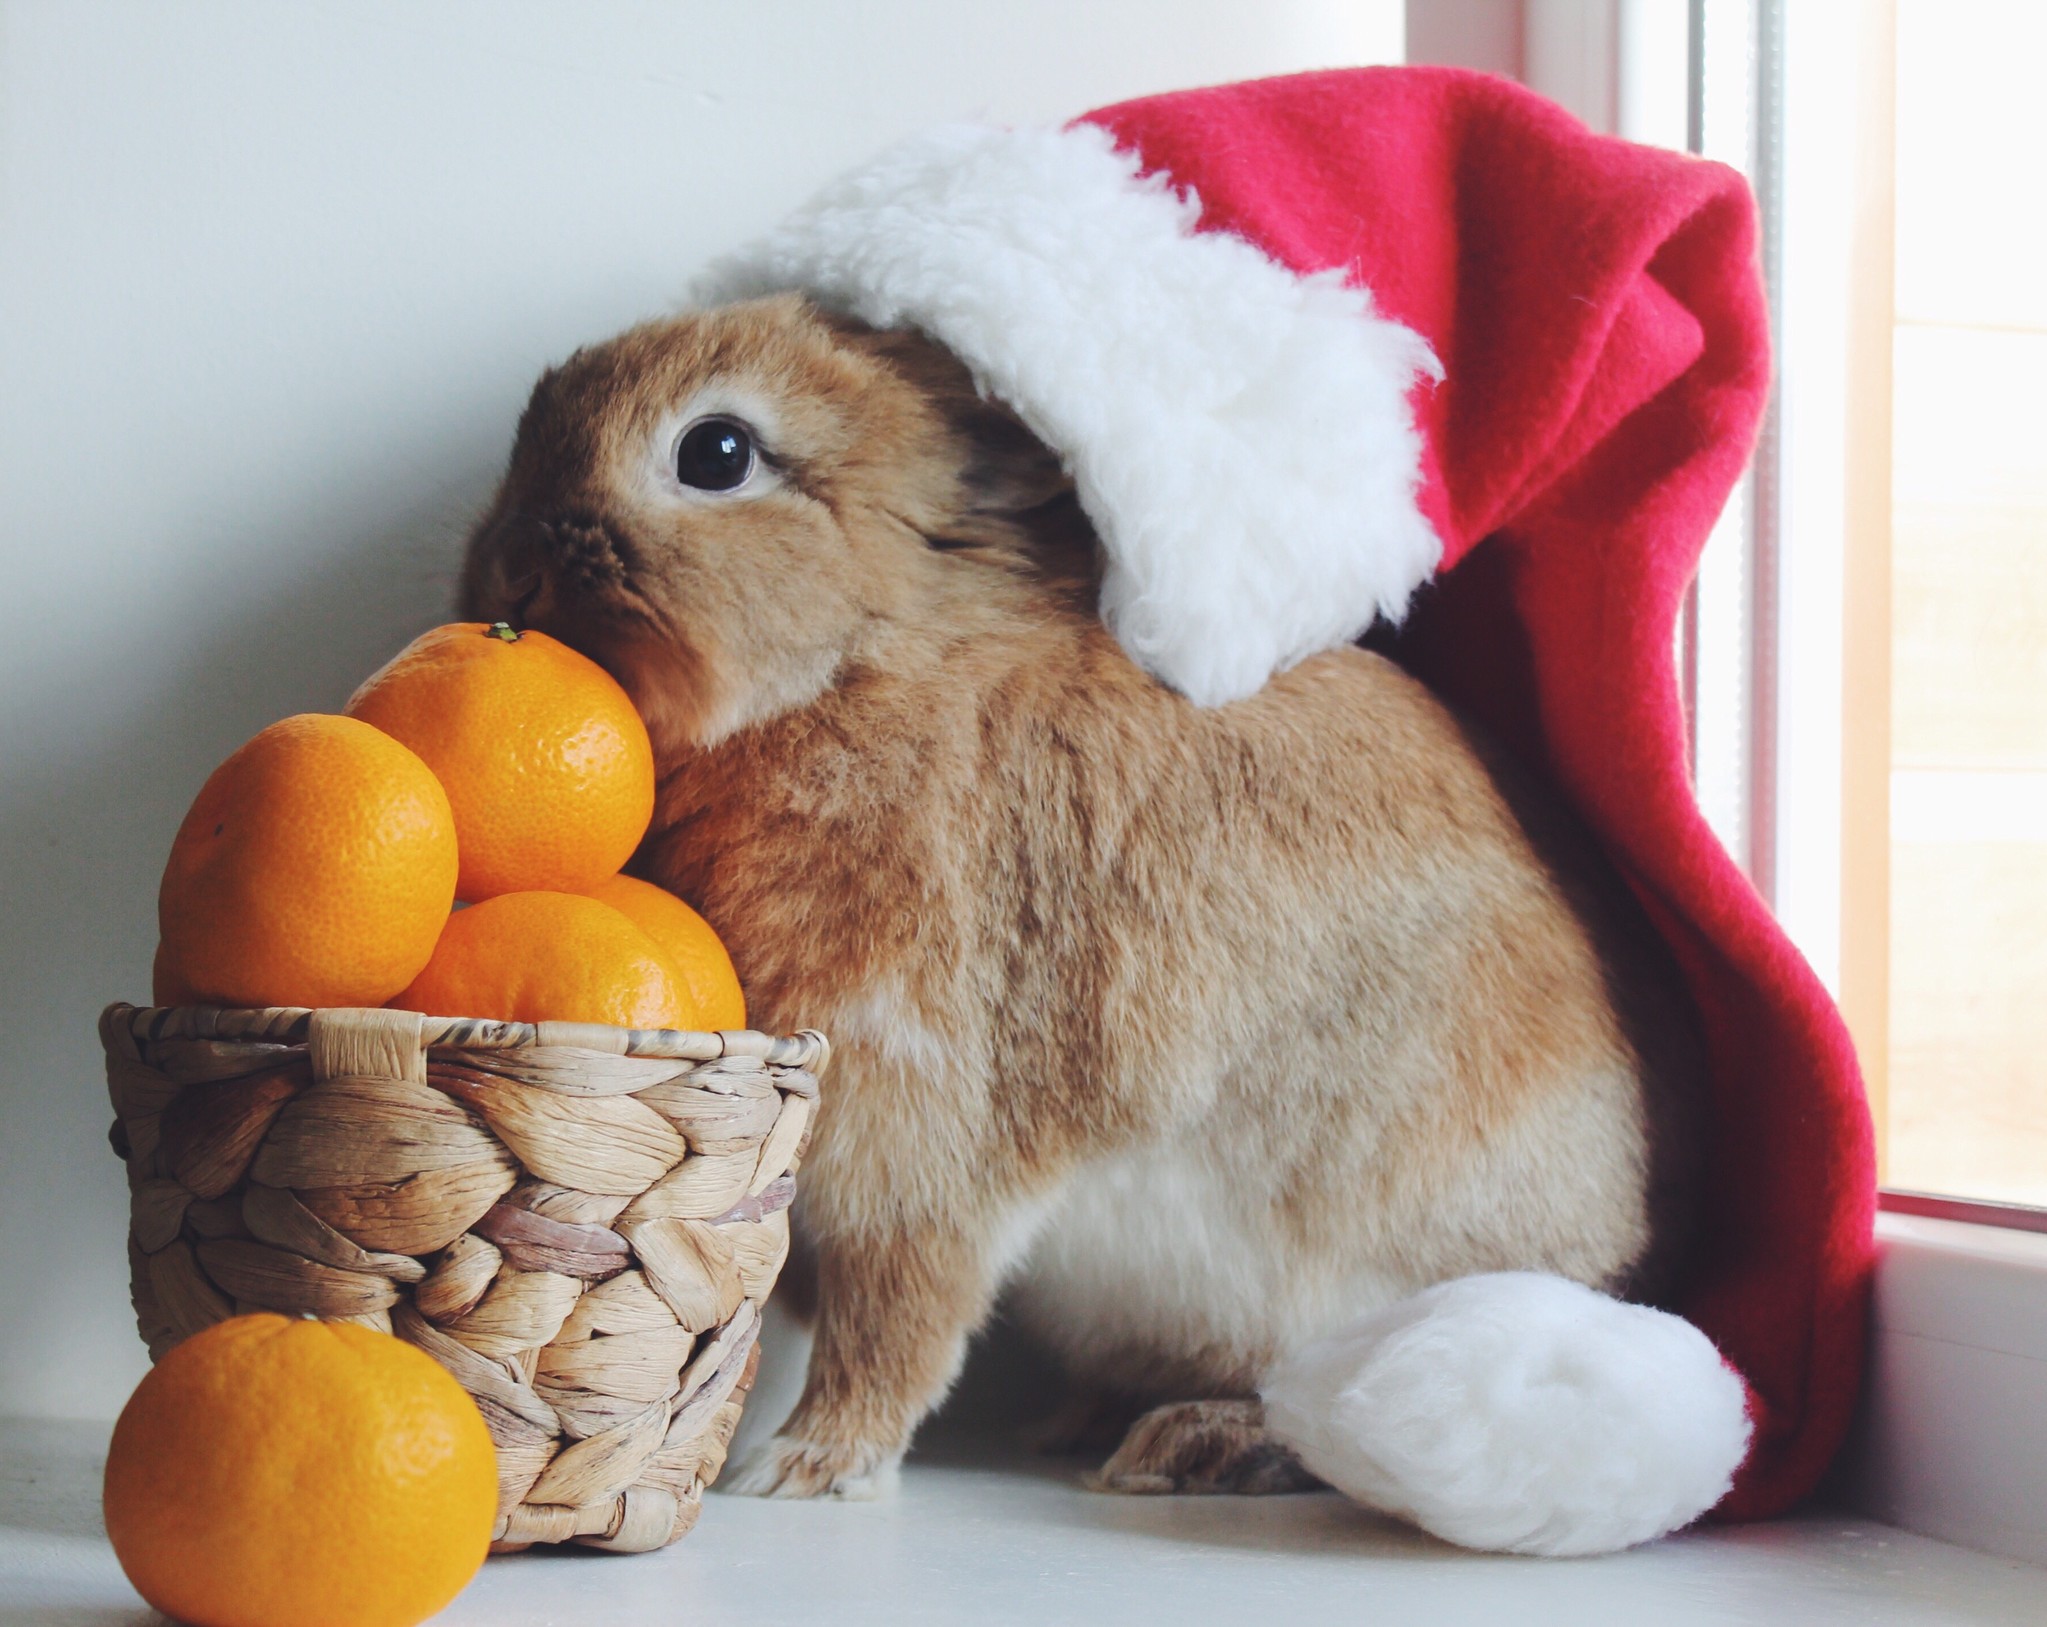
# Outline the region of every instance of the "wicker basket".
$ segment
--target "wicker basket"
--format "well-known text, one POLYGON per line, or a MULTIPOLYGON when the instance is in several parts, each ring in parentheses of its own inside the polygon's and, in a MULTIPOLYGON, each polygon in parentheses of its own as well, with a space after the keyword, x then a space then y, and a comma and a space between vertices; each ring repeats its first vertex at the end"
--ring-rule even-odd
POLYGON ((437 1358, 477 1400, 497 1445, 500 1485, 498 1547, 569 1541, 619 1552, 658 1548, 688 1531, 721 1464, 756 1365, 759 1314, 788 1250, 788 1209, 828 1047, 822 1035, 711 1034, 435 1018, 386 1010, 139 1008, 116 1004, 101 1017, 118 1152, 127 1160, 132 1199, 130 1250, 133 1304, 152 1359, 213 1321, 257 1309, 341 1319, 391 1331, 437 1358))

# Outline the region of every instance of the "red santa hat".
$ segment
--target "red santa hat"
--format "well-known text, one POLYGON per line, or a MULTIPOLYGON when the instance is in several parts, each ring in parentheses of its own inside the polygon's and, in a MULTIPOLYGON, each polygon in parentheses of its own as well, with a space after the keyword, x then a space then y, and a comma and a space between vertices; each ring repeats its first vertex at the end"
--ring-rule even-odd
POLYGON ((914 325, 950 347, 1067 462, 1106 551, 1102 613, 1135 660, 1198 703, 1217 705, 1253 692, 1276 670, 1388 622, 1400 660, 1554 778, 1597 833, 1675 951, 1703 1017, 1713 1078, 1708 1213, 1693 1275, 1676 1306, 1743 1379, 1752 1434, 1719 1512, 1738 1519, 1778 1512, 1811 1490, 1843 1434, 1859 1376, 1873 1209, 1872 1134, 1852 1047, 1832 1002, 1698 813, 1673 662, 1675 616, 1701 549, 1745 462, 1768 390, 1768 341, 1751 199, 1740 176, 1712 163, 1599 136, 1509 81, 1421 67, 1321 73, 1162 96, 1109 107, 1059 130, 954 127, 910 140, 844 178, 701 286, 716 299, 794 287, 878 326, 914 325))

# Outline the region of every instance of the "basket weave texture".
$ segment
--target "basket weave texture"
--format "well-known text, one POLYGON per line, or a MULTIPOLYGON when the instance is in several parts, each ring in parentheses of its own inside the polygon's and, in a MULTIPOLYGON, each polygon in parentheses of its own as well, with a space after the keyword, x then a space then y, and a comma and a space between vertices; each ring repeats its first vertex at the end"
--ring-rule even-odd
POLYGON ((131 1193, 130 1277, 138 1325, 153 1360, 199 1329, 244 1311, 307 1313, 390 1331, 437 1358, 477 1400, 497 1447, 500 1496, 496 1546, 570 1542, 622 1552, 658 1548, 687 1532, 720 1468, 756 1367, 760 1311, 789 1250, 788 1207, 829 1049, 822 1035, 711 1034, 437 1018, 393 1010, 145 1008, 114 1004, 101 1017, 117 1150, 127 1161, 131 1193))

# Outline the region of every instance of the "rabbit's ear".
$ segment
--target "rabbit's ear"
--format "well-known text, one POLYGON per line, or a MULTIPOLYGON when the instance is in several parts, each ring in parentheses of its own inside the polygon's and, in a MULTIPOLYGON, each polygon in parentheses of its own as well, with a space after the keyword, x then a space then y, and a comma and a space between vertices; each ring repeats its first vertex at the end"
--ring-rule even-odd
POLYGON ((1058 457, 1005 406, 975 395, 966 410, 954 412, 954 422, 972 450, 962 481, 971 513, 988 517, 1017 517, 1073 490, 1073 481, 1058 457))
POLYGON ((960 477, 963 519, 997 519, 1022 515, 1072 490, 1072 480, 1054 453, 1005 405, 980 394, 967 367, 952 353, 922 334, 907 330, 875 330, 839 315, 825 318, 849 342, 885 363, 914 387, 937 412, 967 450, 960 477))

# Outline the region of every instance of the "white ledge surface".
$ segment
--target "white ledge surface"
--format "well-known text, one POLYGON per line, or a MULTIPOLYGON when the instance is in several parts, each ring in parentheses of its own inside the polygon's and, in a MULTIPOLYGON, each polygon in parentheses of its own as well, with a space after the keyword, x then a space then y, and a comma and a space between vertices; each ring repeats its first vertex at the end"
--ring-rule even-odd
POLYGON ((1859 1416, 1838 1476, 1846 1499, 1863 1513, 1918 1532, 2037 1564, 2047 1564, 2047 1234, 1887 1212, 1878 1218, 1879 1262, 1874 1296, 1871 1358, 1859 1416))
MULTIPOLYGON (((954 1447, 953 1461, 912 1463, 893 1502, 796 1505, 713 1495, 695 1532, 671 1551, 628 1558, 574 1552, 497 1558, 438 1621, 452 1627, 682 1627, 963 1623, 997 1627, 1070 1623, 1427 1622, 1429 1627, 1744 1624, 1800 1627, 2039 1623, 2047 1573, 1856 1518, 1811 1514, 1769 1526, 1698 1531, 1609 1559, 1554 1561, 1470 1555, 1365 1515, 1331 1494, 1262 1499, 1129 1499, 1086 1493, 1066 1465, 971 1466, 954 1447)), ((0 1621, 11 1627, 139 1627, 160 1622, 128 1588, 105 1540, 96 1507, 105 1425, 18 1422, 0 1427, 0 1621)))

